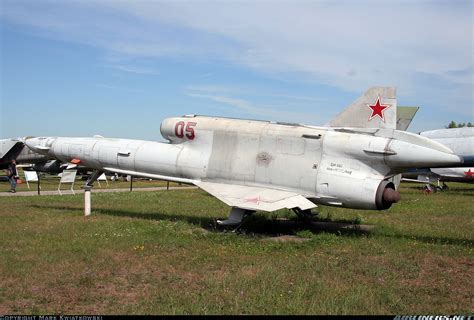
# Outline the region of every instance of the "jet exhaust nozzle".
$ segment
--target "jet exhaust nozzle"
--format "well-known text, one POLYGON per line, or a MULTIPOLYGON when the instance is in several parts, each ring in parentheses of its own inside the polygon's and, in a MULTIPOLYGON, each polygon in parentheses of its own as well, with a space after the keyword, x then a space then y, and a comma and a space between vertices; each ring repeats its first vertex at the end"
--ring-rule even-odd
POLYGON ((391 182, 386 181, 382 181, 379 186, 376 195, 376 206, 378 210, 382 210, 389 209, 393 203, 396 203, 400 201, 401 197, 400 193, 395 189, 395 185, 391 182))
POLYGON ((384 192, 383 193, 383 198, 382 198, 384 202, 392 204, 400 201, 401 197, 399 192, 393 189, 389 188, 385 188, 384 192))

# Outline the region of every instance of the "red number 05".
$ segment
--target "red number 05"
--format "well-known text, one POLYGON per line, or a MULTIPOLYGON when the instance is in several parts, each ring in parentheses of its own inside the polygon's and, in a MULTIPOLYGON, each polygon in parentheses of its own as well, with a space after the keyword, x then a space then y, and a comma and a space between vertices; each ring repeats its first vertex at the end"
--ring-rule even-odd
POLYGON ((195 122, 188 122, 186 125, 184 121, 180 121, 176 123, 175 128, 175 133, 176 137, 180 138, 184 138, 184 134, 189 140, 193 140, 195 137, 195 133, 193 127, 195 127, 197 123, 195 122))

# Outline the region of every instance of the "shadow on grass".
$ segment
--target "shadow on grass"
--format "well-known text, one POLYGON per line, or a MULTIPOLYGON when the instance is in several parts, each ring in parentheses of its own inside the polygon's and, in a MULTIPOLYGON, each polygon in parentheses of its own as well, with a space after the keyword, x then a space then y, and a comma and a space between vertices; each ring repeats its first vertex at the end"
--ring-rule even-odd
MULTIPOLYGON (((188 216, 184 215, 171 214, 167 214, 159 212, 155 212, 145 213, 121 210, 100 208, 94 208, 92 215, 98 214, 121 217, 127 217, 144 220, 148 220, 159 221, 163 220, 176 221, 184 221, 191 224, 199 226, 203 228, 208 229, 213 223, 214 219, 207 217, 188 216)), ((41 205, 32 205, 32 207, 43 209, 50 209, 83 212, 84 209, 82 208, 63 206, 41 205)))
MULTIPOLYGON (((119 217, 127 217, 137 219, 159 221, 163 220, 174 221, 184 221, 188 223, 216 233, 234 231, 248 235, 267 236, 271 236, 294 235, 301 231, 308 231, 314 234, 323 232, 336 234, 342 236, 358 236, 362 237, 371 236, 376 226, 366 225, 359 225, 350 220, 332 220, 313 218, 310 220, 303 220, 295 218, 289 219, 273 219, 257 213, 245 218, 242 224, 238 227, 223 227, 217 224, 216 218, 183 215, 175 214, 167 214, 159 212, 145 213, 121 210, 95 208, 93 213, 119 217)), ((403 234, 398 232, 382 232, 376 232, 377 236, 388 238, 411 240, 428 244, 438 244, 455 245, 469 247, 474 246, 473 240, 431 236, 420 236, 403 234)), ((44 209, 51 209, 83 212, 82 208, 69 207, 65 206, 37 205, 33 205, 33 207, 44 209)))
POLYGON ((365 236, 370 234, 373 230, 374 226, 356 224, 350 220, 336 220, 329 221, 315 217, 308 219, 301 219, 296 217, 287 219, 288 218, 268 218, 264 215, 254 214, 253 216, 247 217, 239 228, 240 232, 251 234, 257 234, 269 236, 294 235, 301 231, 308 231, 314 234, 324 232, 337 234, 343 236, 365 236))
MULTIPOLYGON (((304 220, 296 218, 286 219, 279 218, 277 219, 267 218, 265 215, 257 213, 247 217, 243 221, 239 226, 233 226, 225 227, 218 224, 216 218, 155 212, 145 213, 122 210, 99 208, 94 208, 93 212, 97 214, 121 217, 127 217, 137 219, 158 221, 162 220, 175 221, 184 221, 212 232, 229 232, 233 231, 249 235, 271 236, 294 235, 301 231, 309 231, 313 233, 318 233, 323 232, 334 233, 339 235, 364 236, 372 232, 373 226, 359 225, 349 220, 331 220, 314 218, 309 220, 304 220)), ((83 208, 63 206, 43 205, 32 205, 36 208, 83 212, 83 208)))

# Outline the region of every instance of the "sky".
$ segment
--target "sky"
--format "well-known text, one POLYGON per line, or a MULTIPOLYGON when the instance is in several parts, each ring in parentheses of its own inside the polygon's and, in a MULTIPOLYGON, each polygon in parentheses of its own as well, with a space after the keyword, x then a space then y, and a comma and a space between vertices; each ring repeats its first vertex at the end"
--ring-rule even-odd
POLYGON ((152 1, 90 0, 86 1, 0 0, 0 138, 31 136, 91 136, 97 134, 110 137, 163 141, 159 129, 161 121, 167 117, 194 114, 303 123, 322 126, 371 86, 397 86, 398 105, 421 107, 408 131, 416 132, 444 127, 452 120, 459 122, 474 122, 473 1, 341 1, 152 1))

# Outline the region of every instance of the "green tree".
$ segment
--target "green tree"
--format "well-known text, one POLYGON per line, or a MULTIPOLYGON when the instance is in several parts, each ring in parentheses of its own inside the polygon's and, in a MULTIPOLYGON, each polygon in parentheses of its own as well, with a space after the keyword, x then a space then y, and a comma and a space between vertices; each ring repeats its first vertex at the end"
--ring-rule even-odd
POLYGON ((473 127, 473 124, 471 122, 463 123, 456 123, 455 121, 451 121, 448 126, 445 127, 448 128, 456 128, 469 127, 473 127))
POLYGON ((455 121, 451 121, 448 126, 447 128, 456 128, 457 126, 456 122, 455 121))

